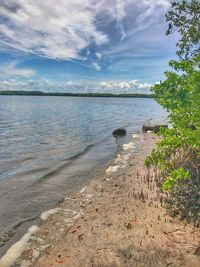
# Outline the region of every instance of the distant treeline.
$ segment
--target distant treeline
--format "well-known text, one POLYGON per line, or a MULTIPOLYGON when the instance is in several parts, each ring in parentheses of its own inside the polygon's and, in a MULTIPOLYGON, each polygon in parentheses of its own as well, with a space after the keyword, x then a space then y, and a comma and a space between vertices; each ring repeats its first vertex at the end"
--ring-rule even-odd
POLYGON ((147 98, 152 98, 155 96, 152 94, 140 94, 136 93, 128 94, 123 93, 123 94, 102 93, 70 93, 50 92, 32 91, 25 91, 7 90, 3 90, 5 91, 0 91, 0 95, 14 95, 33 96, 64 96, 83 97, 128 97, 147 98))

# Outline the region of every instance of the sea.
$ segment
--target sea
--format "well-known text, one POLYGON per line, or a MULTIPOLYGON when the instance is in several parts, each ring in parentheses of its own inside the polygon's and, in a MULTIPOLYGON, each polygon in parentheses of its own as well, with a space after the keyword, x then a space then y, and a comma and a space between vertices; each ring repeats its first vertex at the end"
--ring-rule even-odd
POLYGON ((57 202, 70 195, 91 179, 95 178, 95 172, 104 166, 117 152, 122 143, 127 143, 133 134, 141 133, 142 126, 146 121, 160 123, 166 122, 167 114, 152 98, 130 98, 108 97, 67 97, 45 96, 0 96, 0 256, 4 253, 8 246, 24 232, 17 229, 24 229, 44 211, 54 206, 57 202), (112 132, 118 128, 126 128, 127 136, 119 141, 113 137, 112 132))

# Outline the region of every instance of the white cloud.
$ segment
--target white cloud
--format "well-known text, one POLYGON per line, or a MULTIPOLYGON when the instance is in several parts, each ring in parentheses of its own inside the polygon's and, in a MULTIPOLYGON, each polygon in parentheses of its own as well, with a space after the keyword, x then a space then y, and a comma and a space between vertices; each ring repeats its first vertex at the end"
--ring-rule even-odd
POLYGON ((124 40, 126 36, 125 29, 124 31, 123 21, 127 14, 126 15, 125 9, 126 1, 122 0, 116 0, 116 17, 117 27, 119 28, 121 35, 121 40, 124 40))
POLYGON ((101 70, 101 66, 96 62, 94 62, 93 61, 92 66, 96 71, 100 71, 101 70))
POLYGON ((142 83, 138 81, 140 80, 132 80, 130 81, 114 82, 102 82, 100 83, 100 87, 103 89, 114 89, 112 90, 119 89, 125 90, 136 89, 147 89, 147 90, 151 88, 152 84, 146 83, 142 83))
POLYGON ((5 47, 6 45, 9 47, 20 50, 39 54, 47 57, 59 59, 67 59, 80 58, 79 52, 93 42, 97 45, 105 44, 108 40, 107 35, 97 30, 94 21, 94 11, 90 6, 92 1, 70 0, 60 0, 59 3, 55 0, 42 1, 40 0, 11 0, 0 4, 0 16, 6 17, 0 25, 0 32, 2 36, 0 43, 5 47), (15 7, 14 13, 13 11, 13 7, 15 7))
POLYGON ((148 83, 143 83, 142 85, 142 83, 138 85, 139 90, 140 89, 144 89, 149 88, 150 89, 152 85, 148 83))
MULTIPOLYGON (((99 46, 109 44, 110 39, 112 39, 112 35, 120 34, 121 40, 151 26, 155 23, 159 23, 164 16, 169 6, 169 0, 109 0, 58 0, 60 1, 52 0, 45 1, 37 0, 1 0, 0 5, 0 49, 14 49, 55 59, 76 59, 85 58, 81 55, 81 51, 88 48, 91 44, 95 44, 97 51, 99 46), (111 29, 99 27, 111 23, 116 26, 111 29), (129 23, 124 23, 125 19, 129 23)), ((100 59, 100 53, 95 55, 100 59)))
POLYGON ((103 55, 101 53, 97 52, 95 52, 95 57, 96 55, 97 59, 101 60, 103 55))
POLYGON ((29 78, 35 75, 36 73, 33 69, 25 68, 18 68, 17 66, 17 62, 12 62, 6 65, 1 66, 0 69, 0 74, 1 74, 5 77, 15 77, 20 76, 25 78, 29 78))
POLYGON ((97 82, 89 80, 84 80, 70 81, 63 83, 52 81, 46 79, 32 80, 34 79, 24 80, 9 79, 0 81, 0 90, 35 90, 47 92, 89 92, 93 93, 97 92, 112 93, 132 93, 137 92, 144 93, 148 93, 151 86, 151 84, 147 83, 143 83, 138 80, 122 81, 101 81, 97 82))

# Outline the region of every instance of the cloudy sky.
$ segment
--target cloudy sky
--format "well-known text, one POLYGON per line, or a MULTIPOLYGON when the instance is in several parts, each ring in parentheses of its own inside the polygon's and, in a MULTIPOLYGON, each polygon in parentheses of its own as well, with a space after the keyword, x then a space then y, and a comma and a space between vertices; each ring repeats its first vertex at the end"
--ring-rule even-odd
POLYGON ((107 92, 145 92, 151 85, 163 78, 163 72, 167 67, 168 61, 175 57, 176 36, 165 36, 167 25, 165 21, 165 14, 170 7, 169 0, 48 0, 44 1, 38 0, 0 0, 0 90, 10 89, 74 92, 94 92, 98 91, 107 92))

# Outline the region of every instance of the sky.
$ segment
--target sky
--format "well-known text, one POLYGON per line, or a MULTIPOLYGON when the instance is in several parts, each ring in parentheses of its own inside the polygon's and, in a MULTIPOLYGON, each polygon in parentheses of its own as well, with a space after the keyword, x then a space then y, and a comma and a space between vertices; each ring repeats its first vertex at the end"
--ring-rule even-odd
POLYGON ((146 93, 152 85, 164 78, 163 73, 168 67, 168 61, 175 57, 177 35, 166 36, 167 23, 165 21, 165 15, 171 6, 169 0, 52 0, 0 0, 0 90, 38 90, 48 92, 94 92, 131 93, 135 92, 146 93))

